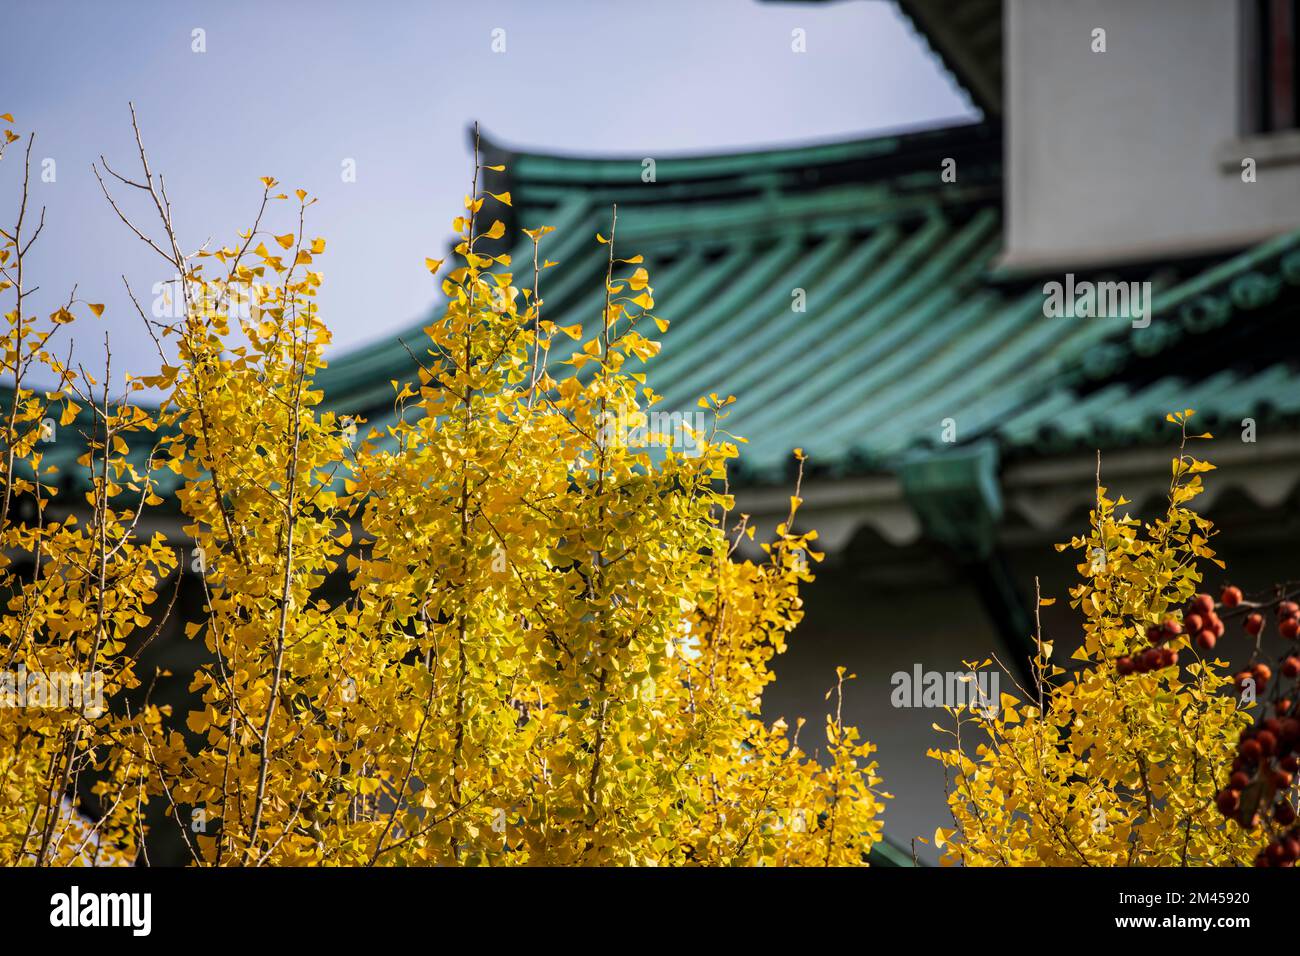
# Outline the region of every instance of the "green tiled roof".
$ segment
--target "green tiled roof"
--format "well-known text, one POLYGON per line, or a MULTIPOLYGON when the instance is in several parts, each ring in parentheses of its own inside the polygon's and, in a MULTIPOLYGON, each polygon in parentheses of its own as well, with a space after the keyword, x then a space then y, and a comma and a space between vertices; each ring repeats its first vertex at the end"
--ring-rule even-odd
MULTIPOLYGON (((894 471, 924 450, 938 450, 945 419, 953 419, 958 445, 992 444, 1000 461, 1159 440, 1170 407, 1195 407, 1210 424, 1250 417, 1294 429, 1300 418, 1292 338, 1300 295, 1300 231, 1231 255, 1126 269, 1116 278, 1150 281, 1156 294, 1151 326, 1134 330, 1127 319, 1046 318, 1042 282, 1062 275, 1006 280, 992 270, 1002 242, 1001 132, 995 124, 973 125, 799 148, 713 156, 656 159, 654 182, 643 182, 643 157, 600 159, 519 153, 488 144, 484 161, 508 165, 486 188, 513 194, 508 236, 524 226, 555 225, 543 253, 561 264, 542 275, 546 316, 561 324, 582 323, 590 335, 599 318, 605 250, 594 240, 618 202, 618 251, 643 254, 654 285, 657 312, 671 321, 660 355, 646 367, 649 383, 665 397, 658 410, 687 412, 707 392, 737 395, 729 429, 747 438, 735 476, 739 484, 779 482, 787 476, 793 447, 804 447, 817 475, 894 471), (939 172, 944 158, 957 160, 957 182, 944 183, 939 172), (791 309, 796 288, 806 294, 806 312, 791 309)), ((392 379, 415 379, 415 366, 406 348, 421 354, 427 315, 409 329, 333 359, 319 380, 332 407, 382 426, 392 415, 392 379)), ((62 430, 46 456, 82 487, 81 443, 63 437, 87 421, 62 430)), ((564 350, 555 350, 551 368, 568 374, 564 350)), ((523 244, 512 250, 520 264, 530 258, 523 244)), ((1080 272, 1078 280, 1109 277, 1080 272)), ((161 474, 165 492, 174 476, 161 474)))
MULTIPOLYGON (((1135 330, 1128 319, 1045 318, 1043 280, 998 281, 991 270, 1002 243, 1000 133, 993 124, 976 125, 799 149, 656 161, 656 182, 642 182, 643 158, 587 159, 488 150, 487 162, 506 162, 505 187, 513 192, 515 226, 556 225, 547 257, 561 262, 542 278, 546 315, 561 324, 581 322, 590 336, 599 317, 604 250, 593 237, 607 228, 610 204, 617 202, 619 251, 646 256, 659 313, 672 321, 660 354, 645 370, 665 412, 691 411, 698 396, 714 391, 738 396, 728 428, 750 440, 741 450, 740 479, 752 482, 781 481, 798 445, 824 474, 891 470, 918 448, 939 447, 944 419, 954 420, 959 444, 993 439, 1007 458, 1096 442, 1108 445, 1153 439, 1170 407, 1197 405, 1208 415, 1290 417, 1300 412, 1300 390, 1279 388, 1293 372, 1264 336, 1277 334, 1300 294, 1300 232, 1215 261, 1161 263, 1115 277, 1151 281, 1156 300, 1150 327, 1135 330), (1242 361, 1225 369, 1216 341, 1226 334, 1242 343, 1242 361), (957 159, 957 183, 941 182, 941 161, 957 159), (791 309, 796 288, 806 294, 806 312, 791 309)), ((391 378, 413 373, 411 359, 396 337, 334 360, 323 381, 331 404, 381 424, 391 412, 391 378)), ((417 354, 423 337, 418 326, 400 336, 417 354)), ((1077 280, 1109 278, 1080 272, 1077 280)))
POLYGON ((1196 408, 1199 423, 1211 428, 1223 423, 1239 425, 1245 417, 1293 428, 1300 424, 1300 389, 1296 385, 1300 355, 1290 345, 1300 311, 1300 231, 1275 238, 1174 283, 1156 296, 1153 322, 1146 328, 1133 330, 1131 335, 1104 339, 1077 357, 1066 379, 1047 384, 1040 402, 1009 417, 996 431, 1003 446, 1021 453, 1048 454, 1070 447, 1112 447, 1160 440, 1165 413, 1175 406, 1196 408))

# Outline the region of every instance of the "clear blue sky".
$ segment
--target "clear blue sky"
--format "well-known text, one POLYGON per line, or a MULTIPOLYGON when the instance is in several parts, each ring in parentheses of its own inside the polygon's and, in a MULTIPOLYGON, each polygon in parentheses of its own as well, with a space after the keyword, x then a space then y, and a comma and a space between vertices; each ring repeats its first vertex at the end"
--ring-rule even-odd
MULTIPOLYGON (((328 238, 321 308, 334 334, 334 355, 425 318, 434 292, 422 258, 440 255, 470 172, 465 129, 476 118, 489 136, 514 147, 586 154, 664 155, 806 142, 969 120, 976 112, 889 0, 853 0, 813 5, 735 0, 481 0, 477 2, 137 2, 4 0, 5 55, 0 57, 0 112, 13 112, 20 130, 37 130, 34 164, 54 158, 56 182, 33 185, 33 203, 47 206, 47 227, 29 265, 41 289, 34 308, 51 312, 78 282, 80 298, 104 304, 117 367, 151 372, 157 359, 118 278, 125 273, 148 309, 152 284, 167 279, 162 261, 126 231, 104 201, 88 167, 101 152, 120 172, 134 167, 127 101, 135 101, 154 169, 165 173, 186 251, 208 239, 227 243, 252 220, 263 174, 318 196, 307 231, 328 238), (791 30, 806 30, 807 53, 791 52, 791 30), (357 182, 341 182, 343 159, 356 159, 357 182), (206 53, 191 52, 193 29, 206 31, 206 53), (506 53, 492 52, 493 29, 505 30, 506 53)), ((9 225, 15 213, 21 144, 14 144, 0 168, 0 220, 9 225)), ((77 353, 89 367, 99 368, 103 328, 78 322, 77 353)), ((125 197, 142 222, 148 220, 140 194, 125 197)), ((294 225, 286 218, 271 224, 281 233, 294 225)))

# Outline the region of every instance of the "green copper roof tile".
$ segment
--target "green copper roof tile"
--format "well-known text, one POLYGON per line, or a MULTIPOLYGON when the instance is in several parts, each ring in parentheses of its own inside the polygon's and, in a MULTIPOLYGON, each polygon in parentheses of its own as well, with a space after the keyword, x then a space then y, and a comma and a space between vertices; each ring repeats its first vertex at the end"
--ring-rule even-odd
MULTIPOLYGON (((883 281, 874 288, 864 288, 862 298, 848 301, 837 317, 839 328, 802 356, 795 373, 805 376, 788 394, 789 400, 816 407, 819 414, 833 422, 839 414, 852 414, 853 402, 846 400, 843 389, 876 360, 912 332, 919 332, 926 321, 932 321, 943 309, 957 306, 956 288, 965 280, 973 279, 997 248, 991 241, 996 217, 985 209, 960 230, 952 230, 942 250, 928 257, 903 283, 892 282, 887 275, 872 276, 883 281)), ((764 427, 761 415, 754 422, 756 428, 764 427)))
MULTIPOLYGON (((737 467, 737 481, 782 481, 796 445, 809 452, 813 469, 832 474, 893 470, 924 449, 942 451, 943 420, 954 419, 957 445, 992 443, 1002 460, 1158 440, 1165 412, 1187 406, 1224 421, 1250 417, 1300 426, 1300 388, 1295 388, 1294 319, 1300 312, 1300 230, 1218 259, 1164 261, 1122 279, 1153 282, 1154 308, 1149 327, 1136 330, 1129 319, 1048 318, 1044 311, 1043 280, 997 276, 991 265, 1001 246, 1001 135, 992 123, 851 142, 724 156, 660 159, 655 183, 641 182, 639 159, 576 159, 512 152, 488 142, 485 160, 509 166, 488 188, 512 191, 508 228, 554 224, 541 253, 560 264, 542 273, 543 316, 561 325, 581 324, 588 338, 599 330, 607 252, 593 237, 609 233, 610 203, 618 202, 618 255, 644 254, 659 315, 672 323, 662 336, 647 322, 644 334, 662 341, 663 353, 641 368, 662 399, 658 411, 687 412, 709 391, 738 397, 726 429, 748 438, 737 467), (961 183, 942 183, 939 164, 948 155, 958 159, 961 183), (806 293, 806 312, 791 309, 796 288, 806 293)), ((363 416, 378 428, 393 421, 391 379, 415 379, 417 368, 399 338, 418 356, 424 355, 427 319, 354 352, 334 356, 320 380, 331 409, 363 416)), ((518 286, 531 286, 531 242, 502 242, 493 252, 511 252, 518 286)), ((74 485, 85 486, 74 464, 81 443, 60 441, 48 459, 70 467, 74 485)), ((552 347, 551 368, 558 378, 574 372, 559 363, 578 347, 565 336, 552 347)), ((1081 273, 1078 280, 1114 278, 1081 273)))
MULTIPOLYGON (((741 196, 722 206, 713 198, 677 217, 682 227, 673 234, 674 203, 650 212, 636 205, 620 207, 620 253, 640 252, 626 237, 641 223, 668 260, 661 268, 653 251, 647 254, 659 314, 673 323, 661 339, 664 353, 647 365, 648 383, 663 395, 660 411, 690 411, 699 395, 714 391, 738 396, 728 429, 751 440, 742 450, 743 472, 755 481, 784 475, 792 447, 803 446, 818 464, 835 472, 858 467, 888 468, 911 448, 938 444, 943 419, 955 419, 959 444, 991 435, 1008 450, 1029 453, 1097 441, 1125 443, 1146 435, 1168 409, 1194 394, 1236 410, 1261 404, 1241 376, 1162 374, 1144 384, 1106 381, 1167 357, 1247 305, 1253 312, 1290 293, 1296 283, 1279 265, 1298 245, 1296 235, 1284 236, 1200 270, 1161 269, 1152 276, 1156 306, 1151 328, 1134 330, 1129 319, 1046 318, 1041 286, 990 285, 989 264, 1000 247, 999 208, 988 202, 952 203, 936 180, 930 200, 896 196, 876 181, 863 193, 897 207, 886 217, 854 204, 850 215, 772 239, 741 232, 725 244, 698 225, 712 212, 717 222, 753 220, 759 212, 782 208, 767 196, 741 196), (808 312, 791 311, 791 292, 805 289, 808 312), (1243 294, 1242 277, 1271 277, 1243 294)), ((580 323, 591 336, 599 323, 605 250, 591 239, 606 228, 606 212, 589 203, 564 251, 570 254, 542 280, 547 317, 561 324, 580 323)), ((561 361, 578 346, 559 341, 552 358, 561 361)), ((385 375, 404 360, 389 349, 385 375)), ((353 397, 370 402, 378 393, 358 388, 353 397)), ((518 190, 515 204, 527 207, 527 190, 518 190)), ((1289 399, 1266 408, 1291 411, 1289 399)), ((819 208, 802 196, 801 209, 819 208)), ((341 408, 348 396, 330 395, 341 408)), ((1276 382, 1270 371, 1259 382, 1276 382)))
MULTIPOLYGON (((700 390, 701 377, 710 374, 707 370, 718 358, 719 352, 707 345, 708 340, 725 335, 728 344, 723 354, 738 383, 745 370, 775 350, 778 355, 786 353, 782 339, 789 333, 782 325, 792 314, 792 291, 826 272, 852 248, 848 238, 840 236, 804 250, 799 243, 782 244, 775 250, 780 256, 778 274, 749 301, 710 322, 707 317, 684 313, 677 319, 678 307, 669 288, 663 293, 664 313, 674 324, 663 337, 664 350, 654 363, 654 372, 665 387, 664 407, 693 403, 697 395, 718 390, 720 382, 700 390)), ((892 241, 893 230, 883 230, 862 249, 861 256, 870 257, 892 241)))

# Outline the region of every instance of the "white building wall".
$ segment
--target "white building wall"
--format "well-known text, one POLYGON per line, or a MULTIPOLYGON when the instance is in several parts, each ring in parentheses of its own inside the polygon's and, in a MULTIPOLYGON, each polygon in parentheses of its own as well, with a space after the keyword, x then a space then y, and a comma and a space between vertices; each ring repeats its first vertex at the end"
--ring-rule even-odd
POLYGON ((1003 266, 1061 270, 1242 246, 1300 226, 1300 136, 1294 133, 1243 139, 1245 7, 1237 0, 1005 0, 1008 243, 1003 266), (1257 182, 1243 184, 1240 163, 1244 155, 1258 159, 1257 182), (1092 52, 1094 28, 1105 29, 1106 52, 1092 52))

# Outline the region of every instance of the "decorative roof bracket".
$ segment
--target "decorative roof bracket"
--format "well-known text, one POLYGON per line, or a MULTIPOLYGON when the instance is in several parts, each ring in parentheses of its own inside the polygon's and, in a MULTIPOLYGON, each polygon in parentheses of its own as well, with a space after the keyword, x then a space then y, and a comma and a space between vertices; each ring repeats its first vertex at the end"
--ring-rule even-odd
POLYGON ((1003 514, 1003 503, 997 471, 999 459, 996 445, 989 440, 942 449, 913 452, 904 458, 898 470, 905 497, 918 516, 927 536, 947 546, 959 557, 975 560, 986 558, 995 547, 997 526, 1003 514))

